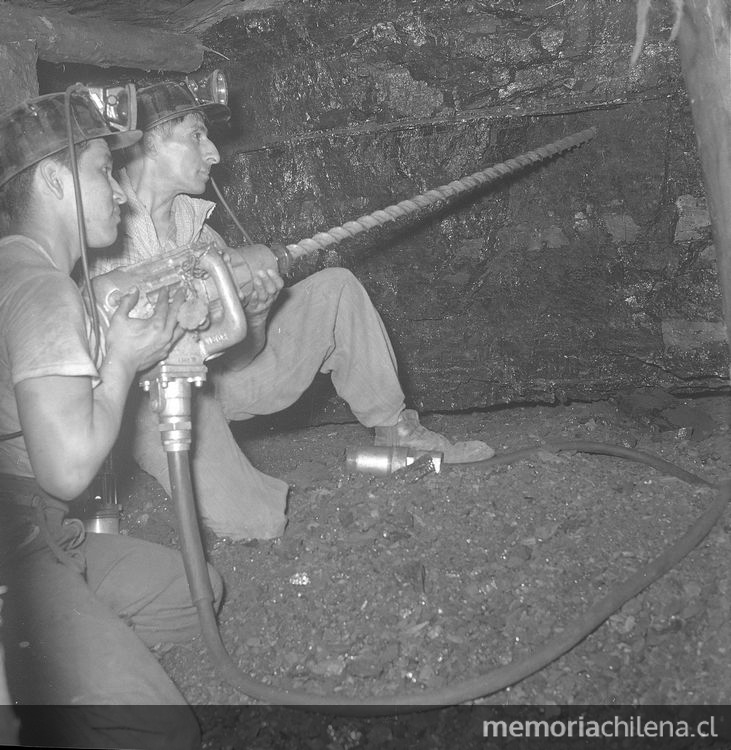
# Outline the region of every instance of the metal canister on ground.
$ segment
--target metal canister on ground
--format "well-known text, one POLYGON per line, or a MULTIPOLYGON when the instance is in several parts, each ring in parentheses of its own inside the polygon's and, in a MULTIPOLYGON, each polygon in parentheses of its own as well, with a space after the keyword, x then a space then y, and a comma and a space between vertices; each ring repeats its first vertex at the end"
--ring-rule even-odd
POLYGON ((430 457, 435 473, 440 473, 443 460, 443 452, 421 451, 406 447, 394 446, 368 446, 370 447, 346 448, 346 466, 349 471, 379 475, 387 475, 411 465, 418 459, 424 456, 430 457))
POLYGON ((116 477, 113 453, 110 452, 90 488, 90 502, 83 517, 84 527, 87 532, 96 533, 118 534, 120 526, 120 507, 118 500, 116 477))

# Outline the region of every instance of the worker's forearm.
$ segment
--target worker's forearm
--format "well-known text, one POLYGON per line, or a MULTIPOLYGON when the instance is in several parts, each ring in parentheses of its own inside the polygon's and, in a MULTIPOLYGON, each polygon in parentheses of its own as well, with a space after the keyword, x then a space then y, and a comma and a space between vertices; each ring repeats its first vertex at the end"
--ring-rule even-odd
POLYGON ((74 449, 67 459, 67 487, 57 489, 65 490, 63 499, 73 499, 86 489, 93 480, 107 456, 114 446, 120 430, 124 409, 131 385, 136 373, 129 363, 115 358, 113 349, 108 354, 99 372, 102 381, 92 392, 91 409, 86 419, 86 425, 81 434, 86 435, 81 441, 74 443, 74 449))
POLYGON ((107 354, 99 371, 101 382, 92 392, 92 412, 90 416, 90 439, 92 454, 88 457, 100 465, 113 446, 119 432, 126 402, 136 375, 135 367, 125 358, 116 358, 113 347, 107 354), (92 448, 95 441, 101 443, 97 449, 92 448))
POLYGON ((82 492, 93 479, 117 438, 128 393, 137 371, 146 369, 164 359, 182 332, 177 323, 177 314, 184 300, 184 290, 178 290, 170 301, 167 293, 157 300, 152 316, 144 319, 133 318, 128 315, 138 301, 137 290, 123 296, 106 334, 107 352, 98 373, 102 382, 94 389, 91 377, 57 375, 36 377, 20 381, 15 387, 19 416, 34 475, 46 491, 62 499, 72 499, 82 492))

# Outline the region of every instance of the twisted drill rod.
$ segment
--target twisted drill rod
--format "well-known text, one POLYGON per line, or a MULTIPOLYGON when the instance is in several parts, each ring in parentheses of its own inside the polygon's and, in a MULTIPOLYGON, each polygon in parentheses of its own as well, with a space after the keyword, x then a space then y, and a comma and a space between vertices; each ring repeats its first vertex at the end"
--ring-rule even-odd
POLYGON ((339 259, 326 250, 330 246, 369 230, 400 218, 409 216, 423 209, 430 209, 456 197, 470 192, 537 163, 547 160, 578 147, 591 140, 596 134, 596 127, 591 127, 541 147, 416 196, 315 235, 286 246, 286 251, 280 259, 280 269, 285 276, 305 276, 318 268, 339 263, 339 259))

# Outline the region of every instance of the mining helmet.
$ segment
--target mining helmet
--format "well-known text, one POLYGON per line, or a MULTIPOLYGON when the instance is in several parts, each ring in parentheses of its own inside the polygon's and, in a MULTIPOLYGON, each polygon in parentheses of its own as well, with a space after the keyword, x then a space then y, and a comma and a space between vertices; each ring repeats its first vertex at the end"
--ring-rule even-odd
POLYGON ((199 80, 188 78, 183 83, 170 81, 160 82, 138 90, 137 95, 137 126, 144 131, 148 130, 161 123, 195 112, 201 112, 212 122, 228 120, 232 114, 227 106, 228 90, 225 76, 222 71, 216 70, 209 75, 199 80))
POLYGON ((62 151, 68 147, 66 97, 68 96, 72 136, 75 145, 94 139, 105 138, 111 150, 130 146, 142 137, 140 130, 130 130, 114 133, 86 89, 78 87, 67 93, 56 93, 30 99, 0 115, 0 187, 22 171, 46 158, 62 151))

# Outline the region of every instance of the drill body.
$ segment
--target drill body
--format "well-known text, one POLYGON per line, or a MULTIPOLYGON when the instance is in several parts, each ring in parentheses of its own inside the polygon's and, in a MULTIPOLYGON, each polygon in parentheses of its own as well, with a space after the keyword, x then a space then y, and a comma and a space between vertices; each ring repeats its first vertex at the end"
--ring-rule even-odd
POLYGON ((181 248, 174 253, 130 266, 121 268, 93 278, 94 291, 101 319, 107 327, 122 295, 137 287, 141 297, 130 315, 140 318, 151 317, 159 294, 172 294, 179 286, 186 290, 186 299, 178 314, 178 322, 187 332, 174 347, 165 361, 168 371, 173 376, 205 377, 205 362, 218 355, 245 338, 247 331, 246 319, 241 301, 242 291, 250 281, 251 271, 245 263, 232 261, 231 255, 211 243, 195 243, 181 248))

